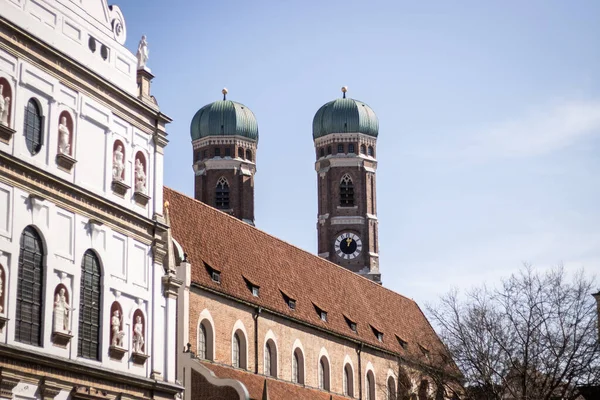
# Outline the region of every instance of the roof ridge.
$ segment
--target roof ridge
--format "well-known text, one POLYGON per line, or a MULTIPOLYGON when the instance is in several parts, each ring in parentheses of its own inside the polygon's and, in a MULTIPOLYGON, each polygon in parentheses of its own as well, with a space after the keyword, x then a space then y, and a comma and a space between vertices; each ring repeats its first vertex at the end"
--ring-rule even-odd
POLYGON ((358 277, 366 280, 371 284, 381 288, 398 296, 400 296, 412 302, 418 306, 415 300, 384 286, 373 281, 361 275, 323 258, 273 235, 254 226, 248 224, 229 214, 219 210, 201 201, 189 196, 186 194, 166 186, 163 188, 188 198, 212 211, 222 214, 236 222, 248 228, 253 229, 278 241, 312 256, 341 270, 345 273, 352 274, 353 277, 358 277))

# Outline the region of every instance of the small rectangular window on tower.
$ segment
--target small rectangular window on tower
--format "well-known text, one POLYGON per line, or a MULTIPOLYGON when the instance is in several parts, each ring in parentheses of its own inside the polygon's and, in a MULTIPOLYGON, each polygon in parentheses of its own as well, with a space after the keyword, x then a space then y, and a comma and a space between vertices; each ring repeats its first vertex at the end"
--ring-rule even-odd
POLYGON ((348 146, 348 153, 355 153, 355 147, 353 143, 350 143, 348 146))
POLYGON ((226 147, 225 150, 225 157, 230 157, 231 155, 231 149, 228 147, 226 147))
POLYGON ((342 144, 338 144, 338 147, 337 152, 340 153, 344 153, 344 145, 342 144))
POLYGON ((215 147, 214 152, 215 157, 220 157, 220 153, 221 155, 220 150, 222 149, 218 148, 216 148, 215 147))

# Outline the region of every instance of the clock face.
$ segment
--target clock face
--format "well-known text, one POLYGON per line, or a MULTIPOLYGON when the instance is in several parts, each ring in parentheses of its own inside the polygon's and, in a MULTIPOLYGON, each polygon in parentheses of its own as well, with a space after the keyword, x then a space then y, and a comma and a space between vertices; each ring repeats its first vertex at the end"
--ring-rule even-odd
POLYGON ((357 257, 360 253, 362 249, 362 241, 356 234, 352 233, 343 233, 336 238, 334 246, 335 247, 335 251, 340 258, 345 259, 353 259, 357 257))

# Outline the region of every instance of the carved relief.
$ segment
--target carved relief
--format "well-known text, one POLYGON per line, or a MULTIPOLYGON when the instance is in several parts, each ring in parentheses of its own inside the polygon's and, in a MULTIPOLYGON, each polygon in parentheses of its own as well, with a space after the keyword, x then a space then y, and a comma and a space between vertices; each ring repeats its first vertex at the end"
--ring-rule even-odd
POLYGON ((70 319, 72 310, 73 310, 69 303, 69 293, 67 288, 63 283, 56 286, 54 293, 53 316, 53 331, 52 339, 54 344, 58 346, 65 347, 69 342, 72 337, 70 327, 70 319))

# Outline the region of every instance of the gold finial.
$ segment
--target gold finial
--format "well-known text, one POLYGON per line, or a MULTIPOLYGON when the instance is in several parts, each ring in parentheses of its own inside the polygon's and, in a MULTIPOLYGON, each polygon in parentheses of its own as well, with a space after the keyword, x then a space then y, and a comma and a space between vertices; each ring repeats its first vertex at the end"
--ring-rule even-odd
POLYGON ((169 201, 165 201, 164 204, 164 208, 167 209, 169 208, 169 201))
POLYGON ((348 87, 347 86, 343 86, 341 89, 341 90, 343 93, 343 98, 346 98, 346 93, 348 89, 348 87))
POLYGON ((226 96, 228 92, 227 88, 223 88, 222 91, 223 96, 223 100, 226 100, 226 96))

